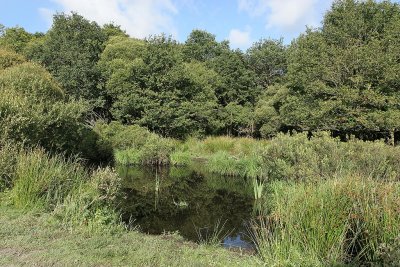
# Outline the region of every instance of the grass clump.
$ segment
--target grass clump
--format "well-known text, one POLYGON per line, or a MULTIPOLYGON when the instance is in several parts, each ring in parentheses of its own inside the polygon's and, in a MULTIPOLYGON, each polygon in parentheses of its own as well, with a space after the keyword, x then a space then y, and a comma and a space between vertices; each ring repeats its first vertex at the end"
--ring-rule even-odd
POLYGON ((385 182, 356 176, 321 181, 320 183, 311 183, 273 182, 269 187, 270 194, 266 203, 266 217, 253 226, 254 239, 259 253, 269 266, 292 266, 298 264, 304 266, 324 266, 338 264, 370 264, 378 261, 377 253, 378 247, 382 244, 393 242, 400 233, 400 215, 397 211, 400 204, 400 184, 396 182, 385 182))
POLYGON ((83 181, 87 179, 87 173, 77 159, 70 158, 66 159, 60 155, 51 156, 42 149, 31 149, 21 151, 17 158, 15 173, 13 180, 13 186, 11 192, 12 201, 17 208, 34 207, 38 207, 50 210, 54 208, 58 203, 62 203, 66 196, 83 181))
POLYGON ((1 143, 0 141, 0 192, 1 192, 12 187, 16 167, 18 151, 19 151, 19 147, 8 142, 1 143))
POLYGON ((78 229, 84 229, 91 232, 119 231, 122 226, 119 222, 118 208, 119 204, 123 197, 121 179, 112 168, 100 168, 93 172, 88 181, 82 181, 79 186, 72 191, 64 201, 62 205, 58 205, 53 214, 62 221, 62 225, 71 230, 78 229))
POLYGON ((52 214, 66 227, 71 230, 81 228, 87 231, 114 230, 122 227, 119 219, 118 206, 123 197, 122 190, 122 181, 112 168, 100 168, 90 173, 82 164, 78 158, 66 158, 62 155, 51 155, 40 148, 23 149, 23 148, 15 149, 15 146, 6 143, 0 147, 0 164, 5 168, 1 170, 1 184, 8 189, 6 193, 8 201, 16 208, 21 208, 25 210, 34 210, 52 214))

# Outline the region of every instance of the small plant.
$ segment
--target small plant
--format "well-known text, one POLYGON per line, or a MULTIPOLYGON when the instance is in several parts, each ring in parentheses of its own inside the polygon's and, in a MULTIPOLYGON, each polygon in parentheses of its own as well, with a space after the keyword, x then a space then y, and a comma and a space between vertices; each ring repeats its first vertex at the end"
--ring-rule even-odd
POLYGON ((173 199, 173 204, 177 207, 182 209, 184 208, 186 208, 190 205, 185 201, 177 201, 177 202, 174 200, 173 199))
POLYGON ((233 230, 227 230, 223 229, 225 228, 226 220, 222 225, 220 219, 211 227, 206 227, 200 228, 195 226, 195 229, 198 237, 198 241, 200 245, 203 245, 218 246, 222 244, 224 239, 225 239, 230 235, 233 230))
POLYGON ((256 178, 253 179, 254 196, 255 200, 260 200, 263 196, 264 187, 264 183, 256 178))

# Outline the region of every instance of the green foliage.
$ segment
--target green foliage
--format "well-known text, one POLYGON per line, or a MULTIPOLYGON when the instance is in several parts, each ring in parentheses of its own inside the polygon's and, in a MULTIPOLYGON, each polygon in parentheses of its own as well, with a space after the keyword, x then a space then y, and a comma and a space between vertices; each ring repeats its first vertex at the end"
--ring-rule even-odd
POLYGON ((263 172, 269 179, 288 180, 311 180, 316 181, 347 175, 360 175, 363 177, 375 177, 385 180, 392 180, 400 178, 398 170, 400 166, 399 156, 400 150, 386 145, 382 142, 365 142, 354 140, 344 143, 332 138, 326 133, 321 133, 309 140, 306 134, 298 134, 293 136, 285 135, 280 135, 269 142, 262 153, 263 163, 263 172))
POLYGON ((66 197, 62 205, 57 206, 54 212, 55 216, 61 220, 63 226, 73 230, 83 227, 87 228, 86 230, 92 233, 98 232, 115 231, 120 230, 118 214, 119 203, 123 198, 121 178, 117 175, 113 169, 107 168, 100 168, 96 170, 86 179, 81 181, 79 185, 66 197))
POLYGON ((176 144, 176 141, 167 138, 163 138, 153 133, 142 127, 135 125, 125 126, 118 122, 113 122, 109 124, 99 122, 94 128, 101 138, 102 144, 106 146, 110 145, 115 151, 115 161, 120 164, 127 165, 136 164, 153 165, 164 165, 169 163, 169 156, 172 152, 176 144))
POLYGON ((279 82, 284 75, 287 71, 287 49, 284 45, 282 39, 278 40, 271 40, 267 39, 265 40, 261 40, 253 44, 248 50, 246 55, 248 63, 251 69, 256 73, 257 77, 257 85, 262 88, 266 88, 275 82, 279 82))
POLYGON ((12 51, 0 48, 0 70, 2 70, 22 63, 26 61, 23 56, 20 55, 12 51))
POLYGON ((15 171, 15 177, 13 177, 11 195, 13 203, 16 207, 23 208, 27 207, 31 208, 35 207, 49 210, 53 210, 57 204, 62 203, 63 201, 74 188, 78 186, 80 182, 87 179, 86 173, 77 160, 73 159, 66 159, 62 156, 49 156, 43 149, 34 149, 32 150, 22 151, 18 156, 15 171))
POLYGON ((33 59, 42 63, 46 68, 62 86, 65 90, 66 94, 74 98, 89 100, 95 107, 101 107, 104 105, 102 92, 98 86, 100 79, 100 74, 96 67, 97 62, 103 49, 103 44, 106 38, 100 27, 95 22, 90 22, 75 12, 70 15, 62 14, 55 14, 52 27, 47 34, 42 45, 42 49, 37 49, 37 54, 31 55, 33 59))
POLYGON ((112 116, 124 123, 136 123, 164 136, 175 137, 184 137, 192 133, 203 133, 212 129, 216 120, 213 112, 217 107, 214 89, 217 82, 216 73, 208 69, 201 63, 185 63, 182 58, 182 54, 178 44, 171 39, 164 36, 157 36, 149 39, 145 42, 122 37, 114 37, 108 42, 100 61, 99 66, 107 80, 106 85, 107 92, 113 100, 111 110, 112 116))
POLYGON ((211 60, 217 56, 221 53, 223 49, 227 49, 227 43, 218 43, 214 35, 205 31, 199 30, 193 30, 188 37, 183 48, 183 52, 185 59, 189 62, 193 60, 196 60, 201 62, 205 62, 211 60))
POLYGON ((398 76, 392 74, 398 71, 397 55, 400 40, 398 35, 392 33, 400 26, 400 7, 396 4, 386 1, 382 2, 345 0, 335 2, 330 10, 325 16, 321 29, 309 30, 293 42, 289 49, 288 56, 288 73, 287 78, 289 91, 289 95, 278 108, 281 122, 285 127, 300 130, 329 130, 357 134, 358 137, 366 139, 369 134, 392 136, 399 126, 394 118, 398 118, 398 111, 399 96, 395 89, 399 82, 398 76))
MULTIPOLYGON (((111 155, 110 149, 101 151, 97 148, 98 137, 85 123, 86 115, 89 109, 88 105, 84 102, 80 101, 65 101, 64 93, 59 85, 45 69, 36 64, 27 62, 18 64, 17 60, 14 65, 0 71, 0 132, 3 140, 9 139, 33 146, 39 145, 51 151, 55 151, 70 154, 80 154, 85 158, 93 160, 107 160, 111 155)), ((10 58, 10 53, 0 53, 0 62, 4 59, 10 58)), ((14 57, 18 59, 15 55, 11 54, 14 57)))
POLYGON ((50 155, 42 149, 38 148, 30 149, 24 149, 10 143, 6 143, 0 147, 0 162, 1 170, 0 191, 8 187, 7 195, 15 207, 20 208, 51 212, 58 218, 64 227, 74 230, 84 227, 86 232, 95 232, 109 230, 116 230, 121 227, 118 215, 119 204, 123 197, 121 180, 112 168, 98 169, 90 173, 84 168, 80 159, 74 158, 67 158, 63 155, 50 155))
POLYGON ((0 47, 12 50, 18 53, 21 53, 27 44, 35 36, 32 34, 27 32, 24 28, 17 26, 15 27, 9 28, 5 28, 3 34, 0 34, 0 47))
POLYGON ((0 192, 1 192, 12 187, 15 174, 16 167, 18 154, 20 148, 16 145, 9 142, 0 142, 0 192))
POLYGON ((8 90, 12 90, 40 101, 44 101, 48 102, 62 100, 64 95, 63 91, 58 84, 46 70, 37 64, 29 63, 23 63, 3 70, 0 74, 0 88, 8 90))
POLYGON ((400 218, 396 212, 399 202, 399 182, 386 182, 355 176, 346 177, 316 183, 300 183, 274 182, 269 187, 270 194, 266 201, 268 209, 266 216, 255 228, 255 240, 259 252, 268 265, 289 266, 296 264, 307 266, 315 266, 338 265, 349 263, 357 264, 377 262, 376 252, 379 245, 394 240, 400 233, 400 218))

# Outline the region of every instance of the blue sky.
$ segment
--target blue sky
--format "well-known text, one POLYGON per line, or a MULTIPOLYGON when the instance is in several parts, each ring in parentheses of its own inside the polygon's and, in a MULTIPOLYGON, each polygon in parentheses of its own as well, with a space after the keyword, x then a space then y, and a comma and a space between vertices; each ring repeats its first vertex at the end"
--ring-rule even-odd
POLYGON ((318 27, 326 10, 330 7, 333 0, 199 0, 0 0, 1 5, 0 14, 0 23, 8 27, 18 25, 23 27, 31 32, 39 31, 46 32, 51 25, 52 14, 56 12, 66 12, 75 11, 87 18, 102 24, 112 21, 120 25, 132 36, 142 38, 152 34, 165 33, 170 34, 180 41, 184 41, 193 28, 206 30, 216 35, 218 40, 229 40, 233 48, 247 49, 253 42, 263 38, 284 38, 285 43, 289 43, 292 39, 305 30, 307 25, 314 27, 318 27))

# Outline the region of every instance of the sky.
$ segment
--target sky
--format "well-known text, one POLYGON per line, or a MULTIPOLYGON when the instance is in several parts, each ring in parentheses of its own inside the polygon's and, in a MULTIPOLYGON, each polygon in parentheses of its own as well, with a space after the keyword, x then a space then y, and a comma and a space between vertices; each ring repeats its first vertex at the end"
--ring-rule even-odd
POLYGON ((313 27, 319 27, 324 14, 331 6, 333 0, 0 0, 0 24, 10 27, 18 25, 30 32, 45 32, 51 27, 52 15, 58 12, 77 12, 88 19, 96 21, 100 25, 111 22, 119 25, 132 37, 143 38, 156 34, 165 33, 172 36, 180 42, 184 42, 193 29, 205 30, 216 35, 217 41, 229 40, 232 48, 239 48, 244 50, 250 47, 252 43, 263 38, 283 39, 285 43, 289 43, 294 38, 306 30, 306 26, 313 27))

